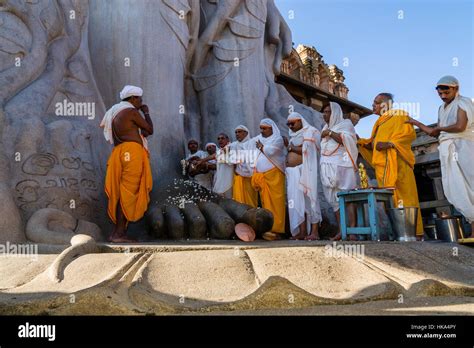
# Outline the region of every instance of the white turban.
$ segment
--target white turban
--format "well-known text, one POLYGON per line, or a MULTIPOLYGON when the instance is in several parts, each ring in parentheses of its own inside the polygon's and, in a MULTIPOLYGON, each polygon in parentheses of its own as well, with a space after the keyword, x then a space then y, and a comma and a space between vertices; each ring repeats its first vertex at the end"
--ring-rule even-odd
POLYGON ((243 130, 247 132, 248 133, 250 133, 248 128, 247 127, 243 125, 240 125, 236 127, 234 131, 241 130, 243 130))
POLYGON ((235 131, 240 130, 246 131, 247 132, 247 136, 239 143, 244 143, 251 139, 250 135, 250 131, 249 130, 246 126, 242 125, 240 125, 235 128, 235 131))
POLYGON ((128 85, 126 85, 120 93, 120 99, 122 100, 135 96, 139 97, 143 96, 143 89, 142 89, 139 87, 128 85))
POLYGON ((217 145, 214 143, 207 143, 205 147, 206 151, 208 147, 208 146, 212 146, 216 147, 217 150, 217 145))

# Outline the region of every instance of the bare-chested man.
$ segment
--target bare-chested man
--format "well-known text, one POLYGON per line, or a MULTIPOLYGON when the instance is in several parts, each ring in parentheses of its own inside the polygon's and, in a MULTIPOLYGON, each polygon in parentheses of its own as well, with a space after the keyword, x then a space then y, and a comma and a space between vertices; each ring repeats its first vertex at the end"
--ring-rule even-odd
POLYGON ((129 221, 134 222, 142 218, 148 206, 149 200, 149 193, 152 188, 152 176, 146 138, 153 134, 153 125, 149 112, 148 106, 142 103, 143 89, 133 86, 125 86, 120 95, 122 102, 113 106, 106 114, 101 124, 104 129, 104 135, 107 140, 115 145, 107 164, 107 170, 105 184, 106 193, 109 199, 108 208, 108 213, 114 225, 109 241, 115 243, 136 242, 129 238, 126 233, 129 221), (143 118, 140 111, 144 114, 143 118))
POLYGON ((287 124, 289 128, 290 140, 288 144, 288 154, 286 160, 286 173, 288 208, 291 232, 293 236, 292 239, 319 240, 319 224, 322 219, 320 208, 318 193, 318 153, 320 146, 320 132, 315 128, 309 125, 305 119, 298 113, 295 112, 289 115, 287 124), (307 227, 309 223, 311 226, 311 232, 308 236, 307 227))

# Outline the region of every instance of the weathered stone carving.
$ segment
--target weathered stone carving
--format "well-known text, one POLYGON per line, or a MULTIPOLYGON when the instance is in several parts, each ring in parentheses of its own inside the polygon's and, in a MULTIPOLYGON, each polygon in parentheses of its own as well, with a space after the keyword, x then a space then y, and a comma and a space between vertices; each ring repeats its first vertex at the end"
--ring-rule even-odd
POLYGON ((97 241, 102 241, 101 229, 96 224, 83 220, 79 220, 73 217, 72 215, 61 210, 49 208, 37 210, 29 220, 26 226, 26 235, 29 241, 45 244, 51 244, 68 245, 71 238, 78 234, 88 235, 97 241))
POLYGON ((101 194, 97 189, 102 179, 108 150, 100 138, 99 119, 94 116, 103 114, 104 107, 96 88, 90 65, 87 37, 88 21, 88 3, 83 1, 47 0, 32 1, 3 1, 0 10, 0 62, 0 195, 6 203, 1 205, 0 240, 19 241, 24 240, 24 222, 38 209, 53 207, 66 210, 76 217, 103 223, 107 216, 91 213, 100 209, 101 194), (58 114, 58 105, 69 106, 58 114), (86 115, 79 112, 86 109, 94 112, 86 115), (76 107, 89 106, 85 109, 76 107))
POLYGON ((119 90, 127 83, 143 86, 158 131, 149 140, 155 185, 152 200, 160 198, 160 190, 180 174, 179 159, 183 158, 186 140, 192 136, 204 141, 215 139, 218 132, 231 129, 241 123, 256 131, 260 120, 266 115, 274 119, 284 132, 286 116, 294 108, 319 127, 323 124, 317 112, 296 102, 273 78, 279 73, 282 60, 292 50, 291 33, 272 0, 237 0, 233 1, 195 0, 117 0, 113 3, 99 0, 85 1, 50 0, 26 1, 3 1, 0 10, 0 58, 0 193, 3 199, 0 224, 0 240, 24 240, 24 224, 37 210, 48 208, 63 210, 78 219, 88 220, 106 226, 105 197, 101 189, 108 155, 111 148, 103 139, 98 125, 105 111, 99 89, 108 107, 117 102, 119 90), (92 68, 99 84, 97 89, 92 68), (90 61, 89 48, 92 53, 93 65, 90 61))

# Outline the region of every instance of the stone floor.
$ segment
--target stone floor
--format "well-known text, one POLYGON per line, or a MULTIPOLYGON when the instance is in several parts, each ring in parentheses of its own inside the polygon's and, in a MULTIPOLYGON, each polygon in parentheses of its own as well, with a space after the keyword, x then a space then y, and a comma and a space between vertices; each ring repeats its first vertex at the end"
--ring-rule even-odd
POLYGON ((43 252, 36 259, 0 255, 0 314, 32 314, 67 315, 81 314, 104 315, 230 314, 333 315, 412 315, 433 314, 474 315, 474 249, 456 244, 420 242, 409 243, 379 242, 342 243, 291 241, 245 243, 234 241, 190 241, 185 243, 171 242, 155 244, 121 245, 99 244, 99 253, 78 256, 65 268, 63 281, 57 282, 52 279, 50 269, 59 252, 52 252, 45 246, 39 248, 43 252))

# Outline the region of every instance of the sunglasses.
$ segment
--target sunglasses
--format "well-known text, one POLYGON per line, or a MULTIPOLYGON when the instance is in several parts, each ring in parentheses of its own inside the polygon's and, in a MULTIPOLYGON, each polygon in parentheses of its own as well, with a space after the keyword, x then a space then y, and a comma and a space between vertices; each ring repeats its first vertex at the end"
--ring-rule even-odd
POLYGON ((288 122, 287 125, 289 127, 291 127, 295 125, 297 123, 295 122, 288 122))
POLYGON ((441 86, 437 86, 436 89, 436 90, 440 90, 445 91, 449 90, 451 87, 449 86, 439 85, 441 86))

